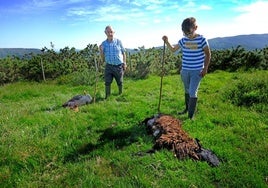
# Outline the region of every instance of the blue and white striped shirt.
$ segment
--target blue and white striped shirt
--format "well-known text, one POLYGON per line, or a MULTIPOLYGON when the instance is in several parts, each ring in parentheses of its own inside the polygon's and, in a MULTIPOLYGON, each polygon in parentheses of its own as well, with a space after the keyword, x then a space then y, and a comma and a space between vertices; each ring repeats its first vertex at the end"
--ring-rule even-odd
POLYGON ((114 37, 113 41, 110 41, 106 40, 102 42, 103 51, 105 59, 105 62, 109 64, 115 65, 119 65, 123 63, 123 53, 125 52, 125 48, 123 47, 122 43, 119 39, 115 39, 114 37))
POLYGON ((204 67, 204 63, 205 55, 203 49, 205 47, 209 45, 206 39, 201 35, 200 35, 193 39, 190 39, 186 37, 183 38, 178 41, 178 44, 182 50, 182 69, 185 70, 202 70, 204 67))

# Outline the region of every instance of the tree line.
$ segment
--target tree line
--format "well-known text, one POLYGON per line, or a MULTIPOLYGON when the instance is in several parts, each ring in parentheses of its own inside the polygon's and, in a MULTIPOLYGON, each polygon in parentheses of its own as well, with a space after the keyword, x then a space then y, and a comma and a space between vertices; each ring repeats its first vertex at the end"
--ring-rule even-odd
MULTIPOLYGON (((96 77, 102 78, 104 66, 100 60, 99 51, 97 44, 88 44, 86 48, 82 50, 76 50, 73 46, 72 48, 66 47, 56 52, 52 43, 51 44, 51 48, 43 47, 40 54, 29 53, 20 58, 16 56, 10 56, 0 59, 0 85, 1 85, 18 81, 36 81, 57 80, 61 83, 70 83, 70 81, 74 84, 86 84, 90 85, 94 84, 96 77)), ((128 68, 124 76, 134 79, 146 79, 150 74, 157 75, 165 75, 177 73, 179 72, 181 65, 181 53, 173 53, 166 49, 164 60, 163 61, 163 48, 153 48, 145 49, 144 47, 140 47, 132 51, 127 51, 127 60, 128 68), (162 63, 164 61, 164 65, 162 68, 162 63)), ((209 72, 220 70, 235 72, 233 71, 267 70, 268 66, 268 47, 251 51, 245 50, 242 46, 238 46, 235 48, 220 50, 212 50, 211 63, 209 67, 209 72)))

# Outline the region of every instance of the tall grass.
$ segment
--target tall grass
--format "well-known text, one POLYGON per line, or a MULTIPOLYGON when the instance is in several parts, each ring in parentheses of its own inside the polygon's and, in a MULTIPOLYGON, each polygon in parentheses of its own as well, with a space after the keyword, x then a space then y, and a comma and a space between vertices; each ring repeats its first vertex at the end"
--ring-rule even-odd
MULTIPOLYGON (((267 111, 261 111, 243 106, 238 106, 227 100, 222 99, 230 84, 242 78, 239 73, 216 72, 206 76, 202 81, 199 93, 197 116, 194 121, 187 120, 187 115, 181 116, 175 114, 184 107, 184 94, 182 84, 178 75, 164 77, 163 84, 163 93, 161 107, 161 112, 173 115, 183 121, 183 127, 192 137, 199 138, 203 146, 214 151, 221 160, 220 166, 216 168, 210 167, 207 163, 188 160, 181 161, 174 157, 171 151, 163 150, 150 154, 141 155, 153 146, 153 139, 146 134, 145 128, 139 125, 142 120, 157 113, 159 94, 160 78, 152 76, 145 80, 134 81, 126 79, 124 85, 124 93, 118 97, 116 84, 113 82, 111 98, 104 100, 104 84, 99 82, 96 103, 80 107, 79 113, 60 107, 64 102, 77 94, 82 94, 84 90, 93 95, 94 86, 77 86, 59 85, 54 82, 40 83, 21 82, 2 86, 0 92, 0 187, 268 187, 268 166, 267 159, 268 143, 267 136, 268 128, 267 111)), ((266 72, 242 73, 250 77, 255 77, 259 74, 268 74, 266 72)))

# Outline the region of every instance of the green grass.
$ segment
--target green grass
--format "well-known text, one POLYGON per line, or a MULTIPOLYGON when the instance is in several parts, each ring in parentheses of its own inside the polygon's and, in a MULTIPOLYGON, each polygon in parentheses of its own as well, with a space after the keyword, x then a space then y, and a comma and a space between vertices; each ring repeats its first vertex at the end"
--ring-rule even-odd
MULTIPOLYGON (((84 90, 93 95, 93 87, 87 86, 78 86, 58 85, 54 82, 40 83, 22 82, 0 86, 0 187, 146 187, 268 187, 268 164, 267 160, 268 148, 268 125, 267 112, 260 112, 250 108, 236 106, 222 99, 226 87, 239 78, 240 73, 229 73, 220 71, 207 75, 202 81, 199 92, 198 111, 194 121, 189 121, 185 115, 180 117, 175 114, 184 107, 184 93, 179 75, 163 77, 163 94, 161 104, 161 112, 173 115, 183 121, 183 127, 192 137, 199 138, 204 147, 213 150, 222 161, 219 167, 215 168, 210 167, 207 163, 194 161, 189 159, 181 161, 174 157, 171 151, 164 150, 142 156, 136 154, 149 149, 153 146, 153 139, 146 134, 144 127, 138 125, 142 120, 157 113, 159 96, 160 78, 152 76, 145 80, 136 81, 125 79, 123 95, 117 96, 117 88, 113 82, 111 99, 104 100, 104 82, 99 82, 96 103, 81 107, 78 113, 61 107, 62 104, 76 94, 82 94, 84 90)), ((242 73, 249 76, 255 76, 259 73, 242 73)))

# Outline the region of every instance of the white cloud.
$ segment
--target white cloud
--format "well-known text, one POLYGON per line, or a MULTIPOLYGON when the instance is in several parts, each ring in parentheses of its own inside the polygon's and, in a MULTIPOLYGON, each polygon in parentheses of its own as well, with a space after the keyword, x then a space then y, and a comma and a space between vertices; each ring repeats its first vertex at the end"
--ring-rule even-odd
POLYGON ((87 10, 88 9, 82 8, 72 8, 68 10, 67 15, 70 16, 86 16, 92 14, 93 14, 95 13, 87 10))
POLYGON ((249 5, 243 6, 237 9, 238 12, 242 13, 234 19, 234 21, 238 30, 240 30, 240 32, 243 32, 249 34, 255 33, 256 34, 264 33, 268 33, 268 24, 267 15, 268 5, 268 1, 259 1, 257 2, 249 5))
POLYGON ((236 12, 236 16, 228 18, 227 16, 224 20, 225 21, 218 20, 218 22, 212 22, 214 23, 205 22, 201 24, 203 25, 199 27, 198 31, 203 34, 204 34, 209 38, 220 37, 240 35, 247 34, 259 34, 268 33, 267 8, 268 10, 268 1, 257 1, 257 2, 246 5, 240 6, 236 8, 232 9, 236 12))
POLYGON ((86 7, 75 7, 69 8, 67 12, 67 16, 75 20, 88 20, 91 22, 110 22, 108 23, 122 21, 121 25, 122 24, 128 24, 129 22, 140 25, 145 26, 143 25, 148 25, 152 23, 158 23, 169 20, 171 19, 166 19, 166 16, 163 16, 163 5, 159 4, 164 3, 157 0, 145 1, 139 1, 137 0, 129 4, 125 2, 120 4, 119 3, 115 4, 106 4, 108 0, 105 0, 101 6, 97 5, 93 7, 89 5, 86 7), (149 4, 152 3, 157 3, 155 4, 149 4))
POLYGON ((201 10, 211 10, 213 8, 207 5, 201 5, 201 7, 200 5, 198 9, 201 10))
POLYGON ((194 13, 200 11, 206 10, 210 10, 213 8, 207 5, 203 4, 200 4, 202 5, 197 4, 193 1, 187 1, 187 3, 180 6, 179 7, 179 11, 182 12, 189 12, 194 13))
POLYGON ((160 5, 155 5, 151 4, 153 5, 149 5, 144 8, 149 11, 153 11, 161 9, 162 8, 158 6, 160 5))
MULTIPOLYGON (((240 22, 244 24, 249 23, 256 25, 257 24, 261 24, 261 25, 266 24, 266 25, 268 24, 267 18, 268 1, 259 1, 257 2, 249 5, 241 6, 243 7, 239 7, 235 10, 242 13, 237 17, 236 16, 235 20, 238 24, 240 22)), ((260 27, 260 25, 258 26, 260 27)))
POLYGON ((57 3, 58 5, 58 1, 48 0, 34 0, 28 4, 30 5, 30 4, 34 7, 41 8, 52 7, 56 5, 57 3))

